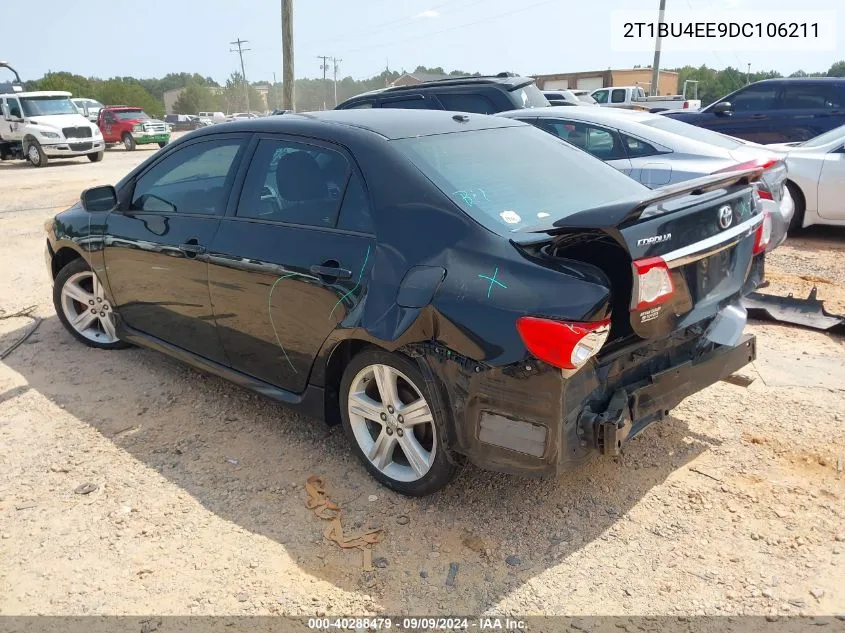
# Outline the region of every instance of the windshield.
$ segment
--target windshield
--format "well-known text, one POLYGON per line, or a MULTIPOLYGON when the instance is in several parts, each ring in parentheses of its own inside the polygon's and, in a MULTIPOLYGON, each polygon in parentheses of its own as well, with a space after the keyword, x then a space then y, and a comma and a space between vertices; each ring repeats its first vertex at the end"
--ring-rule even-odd
POLYGON ((685 137, 691 140, 701 142, 728 150, 732 150, 743 146, 742 142, 722 134, 667 117, 660 115, 640 121, 642 124, 667 132, 685 137))
POLYGON ((532 83, 515 90, 511 92, 515 97, 521 108, 547 107, 551 104, 536 85, 532 83))
POLYGON ((77 115, 79 112, 68 97, 61 96, 25 97, 20 98, 21 107, 25 116, 68 115, 77 115))
POLYGON ((131 120, 143 119, 147 119, 150 117, 142 110, 125 110, 121 111, 115 111, 114 113, 117 118, 122 121, 131 120))
POLYGON ((845 125, 844 125, 828 131, 809 140, 799 144, 800 147, 819 147, 838 140, 845 140, 845 125))
POLYGON ((534 127, 520 126, 402 139, 391 142, 438 187, 469 215, 486 227, 501 234, 531 226, 548 224, 577 212, 623 198, 643 195, 646 190, 642 185, 599 160, 534 127))

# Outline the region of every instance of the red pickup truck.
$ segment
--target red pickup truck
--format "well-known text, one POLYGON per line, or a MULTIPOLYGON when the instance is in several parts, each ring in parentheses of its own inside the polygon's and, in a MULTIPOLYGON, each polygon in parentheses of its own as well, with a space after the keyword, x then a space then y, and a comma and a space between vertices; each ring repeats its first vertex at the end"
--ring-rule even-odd
POLYGON ((149 117, 141 108, 126 106, 105 106, 100 110, 97 123, 106 144, 122 143, 129 152, 136 149, 137 145, 156 143, 162 148, 170 141, 170 132, 169 127, 165 122, 149 117))

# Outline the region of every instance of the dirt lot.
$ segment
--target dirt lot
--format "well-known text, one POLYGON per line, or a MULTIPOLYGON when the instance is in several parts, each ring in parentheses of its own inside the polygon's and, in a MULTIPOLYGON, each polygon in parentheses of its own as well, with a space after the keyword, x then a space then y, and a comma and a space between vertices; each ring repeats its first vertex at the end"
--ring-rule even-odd
MULTIPOLYGON (((759 339, 759 360, 743 372, 755 380, 747 389, 722 382, 689 399, 668 418, 633 441, 620 459, 604 459, 556 480, 524 480, 467 468, 448 490, 424 500, 408 500, 378 487, 348 451, 341 433, 148 350, 105 352, 85 348, 62 329, 55 316, 43 256, 43 223, 90 185, 115 181, 152 151, 141 147, 137 152, 109 151, 103 162, 55 161, 41 171, 19 163, 0 163, 0 308, 8 314, 35 303, 43 322, 37 332, 0 365, 0 614, 358 614, 362 613, 469 614, 828 614, 845 612, 845 340, 774 324, 752 324, 759 339), (346 526, 384 526, 387 537, 374 549, 375 572, 362 573, 360 552, 341 550, 322 538, 324 524, 305 508, 303 484, 312 473, 324 478, 331 497, 342 505, 346 526), (99 488, 86 496, 73 491, 89 481, 99 488), (445 583, 452 562, 458 565, 453 587, 445 583)), ((821 228, 790 241, 769 259, 773 290, 805 294, 814 283, 835 310, 845 312, 845 232, 821 228)), ((29 327, 26 319, 0 319, 0 351, 29 327)))

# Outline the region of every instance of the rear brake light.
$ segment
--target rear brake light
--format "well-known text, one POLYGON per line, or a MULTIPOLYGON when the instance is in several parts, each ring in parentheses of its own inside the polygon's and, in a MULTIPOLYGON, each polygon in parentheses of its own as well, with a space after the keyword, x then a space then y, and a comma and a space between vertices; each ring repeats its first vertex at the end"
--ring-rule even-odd
POLYGON ((516 325, 519 334, 529 352, 538 359, 551 365, 564 369, 576 369, 582 366, 601 349, 609 334, 610 320, 598 322, 567 322, 535 317, 526 316, 518 318, 516 325))
POLYGON ((767 212, 763 212, 763 221, 756 231, 753 252, 754 256, 764 252, 769 244, 772 236, 772 222, 770 214, 767 212))
POLYGON ((683 109, 688 109, 689 107, 689 103, 688 101, 684 101, 682 108, 683 109))
POLYGON ((757 187, 756 191, 758 196, 760 199, 773 200, 773 194, 769 190, 762 187, 757 187))
POLYGON ((634 283, 632 302, 633 309, 638 311, 664 303, 672 296, 674 289, 670 271, 665 261, 659 256, 633 261, 634 283))
POLYGON ((776 165, 782 161, 776 157, 772 157, 767 159, 757 159, 740 163, 718 170, 712 173, 728 173, 734 171, 741 171, 749 169, 761 169, 766 170, 776 165))

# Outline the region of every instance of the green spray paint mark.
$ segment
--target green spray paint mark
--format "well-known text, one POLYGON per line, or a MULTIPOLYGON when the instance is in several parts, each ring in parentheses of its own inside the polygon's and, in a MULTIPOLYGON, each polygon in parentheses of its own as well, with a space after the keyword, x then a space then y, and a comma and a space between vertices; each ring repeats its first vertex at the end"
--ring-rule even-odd
POLYGON ((484 275, 479 274, 478 277, 489 281, 490 283, 488 289, 487 296, 488 300, 491 296, 493 285, 495 284, 503 288, 503 289, 507 289, 507 286, 501 282, 497 280, 498 268, 497 266, 492 277, 484 275))
POLYGON ((276 340, 284 356, 294 373, 298 373, 293 364, 280 340, 274 321, 272 313, 272 297, 277 285, 284 279, 294 277, 303 277, 317 280, 316 278, 308 275, 297 273, 287 273, 287 274, 280 276, 273 284, 270 290, 268 298, 268 313, 272 328, 273 328, 276 340))
POLYGON ((329 319, 331 319, 336 308, 347 298, 357 290, 361 283, 363 276, 367 263, 370 252, 370 246, 368 246, 366 252, 364 261, 360 271, 358 279, 354 287, 349 291, 342 296, 336 303, 332 309, 329 315, 329 319))

